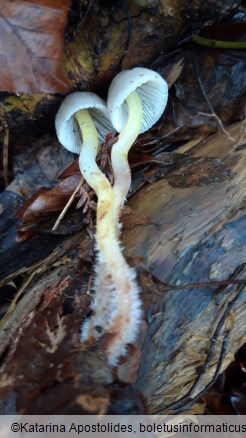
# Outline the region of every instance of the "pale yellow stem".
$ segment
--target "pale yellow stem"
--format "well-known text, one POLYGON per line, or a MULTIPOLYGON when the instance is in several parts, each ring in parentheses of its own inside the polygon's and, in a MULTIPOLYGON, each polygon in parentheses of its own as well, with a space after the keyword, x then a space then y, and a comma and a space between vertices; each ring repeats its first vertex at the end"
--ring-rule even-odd
MULTIPOLYGON (((87 329, 87 338, 91 336, 97 339, 98 335, 98 321, 102 320, 101 313, 103 312, 110 315, 109 321, 104 321, 105 335, 110 334, 110 341, 106 349, 108 356, 109 363, 112 365, 116 364, 119 356, 125 353, 126 344, 135 340, 138 325, 141 317, 140 302, 138 298, 138 289, 135 280, 134 275, 124 259, 117 237, 117 225, 115 213, 115 202, 117 190, 113 189, 108 180, 98 167, 96 163, 96 157, 98 146, 98 137, 96 129, 88 111, 86 110, 80 110, 75 115, 77 121, 80 128, 83 139, 83 143, 79 159, 80 170, 84 178, 87 182, 95 191, 98 197, 97 214, 96 239, 98 253, 97 276, 100 269, 104 269, 107 276, 107 281, 96 281, 98 290, 95 299, 94 314, 90 320, 87 329), (111 310, 100 305, 103 303, 103 295, 113 291, 111 310)), ((120 179, 116 185, 119 189, 120 179)), ((101 272, 99 278, 103 278, 101 272)), ((106 300, 108 306, 110 300, 106 300)))
POLYGON ((140 132, 143 119, 143 110, 141 101, 136 91, 134 91, 127 97, 126 102, 128 106, 128 120, 126 125, 120 134, 117 142, 113 145, 111 158, 114 177, 114 185, 113 187, 115 195, 115 219, 117 223, 119 220, 120 211, 123 205, 131 183, 131 174, 128 159, 128 152, 134 142, 138 136, 140 132))
POLYGON ((112 192, 111 186, 109 182, 105 176, 98 167, 96 163, 96 157, 98 150, 98 134, 96 128, 90 115, 88 110, 84 109, 77 111, 74 115, 76 119, 80 129, 82 136, 83 143, 80 154, 79 159, 79 165, 82 175, 89 185, 93 188, 97 195, 99 195, 101 190, 100 187, 102 184, 105 189, 112 192))
POLYGON ((97 229, 96 240, 106 238, 110 239, 112 235, 116 232, 116 225, 112 214, 115 197, 112 187, 109 181, 96 164, 96 157, 98 149, 98 134, 88 110, 83 109, 75 113, 75 117, 78 123, 83 139, 83 143, 79 158, 79 166, 82 174, 87 183, 91 186, 96 193, 98 198, 97 213, 97 229))

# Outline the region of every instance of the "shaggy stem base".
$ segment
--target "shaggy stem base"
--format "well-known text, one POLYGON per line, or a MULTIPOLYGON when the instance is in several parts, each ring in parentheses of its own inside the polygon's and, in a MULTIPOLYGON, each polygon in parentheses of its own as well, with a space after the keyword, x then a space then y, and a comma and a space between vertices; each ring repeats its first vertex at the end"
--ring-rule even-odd
POLYGON ((98 254, 98 259, 96 267, 96 295, 93 307, 94 314, 82 330, 82 340, 93 338, 98 339, 104 335, 107 340, 105 348, 108 359, 110 365, 115 365, 120 355, 125 355, 126 344, 135 340, 141 316, 140 301, 138 297, 139 293, 134 274, 125 261, 117 237, 118 224, 115 213, 116 194, 108 180, 98 167, 96 163, 96 157, 98 146, 98 137, 96 129, 88 111, 80 110, 75 114, 83 139, 83 144, 79 159, 79 164, 82 175, 87 182, 94 190, 98 196, 96 235, 96 239, 98 254))

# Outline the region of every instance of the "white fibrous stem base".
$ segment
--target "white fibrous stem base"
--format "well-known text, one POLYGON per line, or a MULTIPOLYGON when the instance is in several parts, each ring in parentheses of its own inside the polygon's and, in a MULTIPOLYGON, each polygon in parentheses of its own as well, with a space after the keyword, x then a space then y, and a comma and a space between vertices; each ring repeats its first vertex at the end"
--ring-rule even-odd
POLYGON ((112 193, 104 191, 98 199, 96 240, 97 242, 97 261, 95 271, 95 276, 94 287, 96 292, 94 301, 92 306, 93 314, 82 330, 82 340, 93 339, 98 340, 102 337, 109 364, 114 367, 117 364, 119 357, 126 355, 126 344, 135 342, 137 335, 139 326, 142 316, 138 285, 135 279, 135 271, 129 267, 124 258, 122 252, 118 239, 114 221, 113 208, 112 193))
POLYGON ((115 288, 113 284, 113 280, 110 275, 106 264, 98 260, 95 275, 96 275, 94 287, 96 291, 94 301, 91 307, 93 313, 92 317, 85 322, 82 326, 81 337, 82 341, 93 339, 98 341, 102 339, 108 360, 109 366, 116 366, 120 357, 126 355, 126 348, 127 344, 134 343, 137 337, 142 315, 141 306, 141 302, 139 298, 139 290, 135 278, 135 271, 127 266, 127 278, 124 283, 127 289, 127 293, 122 293, 122 288, 115 288))
POLYGON ((96 157, 98 140, 96 131, 88 111, 82 110, 75 114, 83 136, 83 144, 79 160, 80 169, 84 178, 95 191, 98 197, 96 237, 97 249, 97 260, 95 272, 95 298, 92 306, 93 316, 83 324, 81 332, 81 341, 92 339, 97 340, 102 339, 105 349, 109 364, 113 366, 117 364, 119 357, 125 355, 127 343, 133 343, 136 339, 142 314, 138 288, 135 278, 135 273, 127 264, 123 256, 118 237, 118 221, 115 214, 116 195, 108 180, 95 163, 96 157))

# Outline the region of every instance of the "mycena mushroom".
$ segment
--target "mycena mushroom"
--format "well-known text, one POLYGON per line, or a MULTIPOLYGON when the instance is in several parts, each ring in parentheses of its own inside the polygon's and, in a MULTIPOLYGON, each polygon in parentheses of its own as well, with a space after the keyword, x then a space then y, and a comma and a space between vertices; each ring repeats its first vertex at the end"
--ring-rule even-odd
POLYGON ((131 183, 131 175, 127 157, 130 148, 140 133, 144 132, 151 128, 159 119, 163 113, 167 103, 168 95, 168 86, 165 80, 156 72, 145 68, 138 67, 131 70, 126 70, 119 73, 113 80, 109 88, 107 105, 110 119, 116 131, 120 133, 117 143, 114 144, 111 157, 114 176, 115 208, 115 218, 117 223, 119 219, 120 210, 124 202, 131 183))
POLYGON ((104 140, 107 133, 114 130, 108 117, 106 105, 102 99, 92 93, 83 93, 77 92, 65 98, 57 114, 55 123, 58 138, 62 145, 70 151, 79 154, 79 164, 82 175, 87 182, 95 191, 98 198, 96 235, 97 251, 97 260, 95 284, 96 292, 93 308, 94 314, 82 328, 82 339, 98 339, 105 335, 106 354, 110 365, 115 365, 120 355, 125 354, 127 344, 135 341, 141 315, 139 293, 134 273, 124 259, 117 237, 117 226, 114 213, 115 194, 109 181, 96 164, 96 156, 98 148, 98 140, 104 140))

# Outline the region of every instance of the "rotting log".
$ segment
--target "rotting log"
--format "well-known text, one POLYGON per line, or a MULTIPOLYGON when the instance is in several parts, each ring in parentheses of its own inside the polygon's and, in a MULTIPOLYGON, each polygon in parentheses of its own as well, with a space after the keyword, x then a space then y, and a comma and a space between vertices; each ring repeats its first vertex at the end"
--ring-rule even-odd
POLYGON ((188 161, 169 171, 163 179, 142 188, 133 195, 127 204, 133 211, 135 226, 124 230, 122 237, 126 255, 137 270, 147 322, 142 325, 135 352, 129 349, 128 359, 115 370, 110 370, 107 364, 102 345, 82 345, 77 342, 81 318, 88 313, 91 300, 89 293, 91 281, 92 242, 85 238, 84 230, 67 239, 60 248, 37 266, 25 269, 29 275, 21 297, 16 302, 3 325, 0 388, 0 400, 9 400, 15 391, 17 413, 114 413, 116 392, 119 400, 123 400, 117 413, 124 413, 126 407, 130 413, 143 413, 144 409, 139 392, 131 385, 135 383, 144 394, 150 413, 187 411, 191 413, 202 412, 203 406, 194 403, 199 395, 231 361, 235 352, 245 341, 245 285, 238 280, 246 278, 245 262, 245 150, 234 145, 245 142, 245 121, 232 126, 228 132, 236 141, 230 140, 228 135, 216 134, 204 140, 190 142, 178 150, 187 155, 188 161), (211 173, 211 157, 215 158, 216 165, 211 173), (115 378, 125 384, 115 386, 115 378), (201 287, 184 287, 196 283, 201 287), (200 157, 206 157, 203 161, 193 161, 200 157), (204 282, 215 283, 207 286, 204 282))
POLYGON ((246 256, 245 227, 246 174, 245 170, 246 160, 245 150, 236 147, 238 142, 245 143, 245 122, 232 125, 227 134, 216 134, 196 144, 192 141, 180 148, 179 152, 190 154, 194 157, 214 157, 221 161, 233 172, 233 176, 224 181, 198 186, 192 185, 192 181, 196 180, 196 169, 191 176, 188 169, 182 169, 151 185, 143 187, 127 204, 138 217, 148 214, 149 224, 141 225, 125 231, 123 235, 123 243, 126 255, 134 259, 140 259, 143 267, 160 282, 163 282, 163 287, 149 287, 149 291, 143 289, 143 301, 153 300, 147 311, 147 319, 149 326, 142 348, 142 357, 136 385, 144 392, 150 413, 175 412, 188 409, 194 400, 206 389, 231 361, 235 352, 245 342, 246 298, 246 284, 233 284, 233 281, 246 278, 245 260, 246 256), (178 182, 181 177, 182 186, 174 187, 168 183, 178 182), (200 287, 186 288, 185 285, 201 283, 200 287), (226 284, 201 285, 206 282, 221 282, 226 284), (180 286, 177 291, 164 283, 180 286), (236 139, 231 141, 230 136, 236 139))

